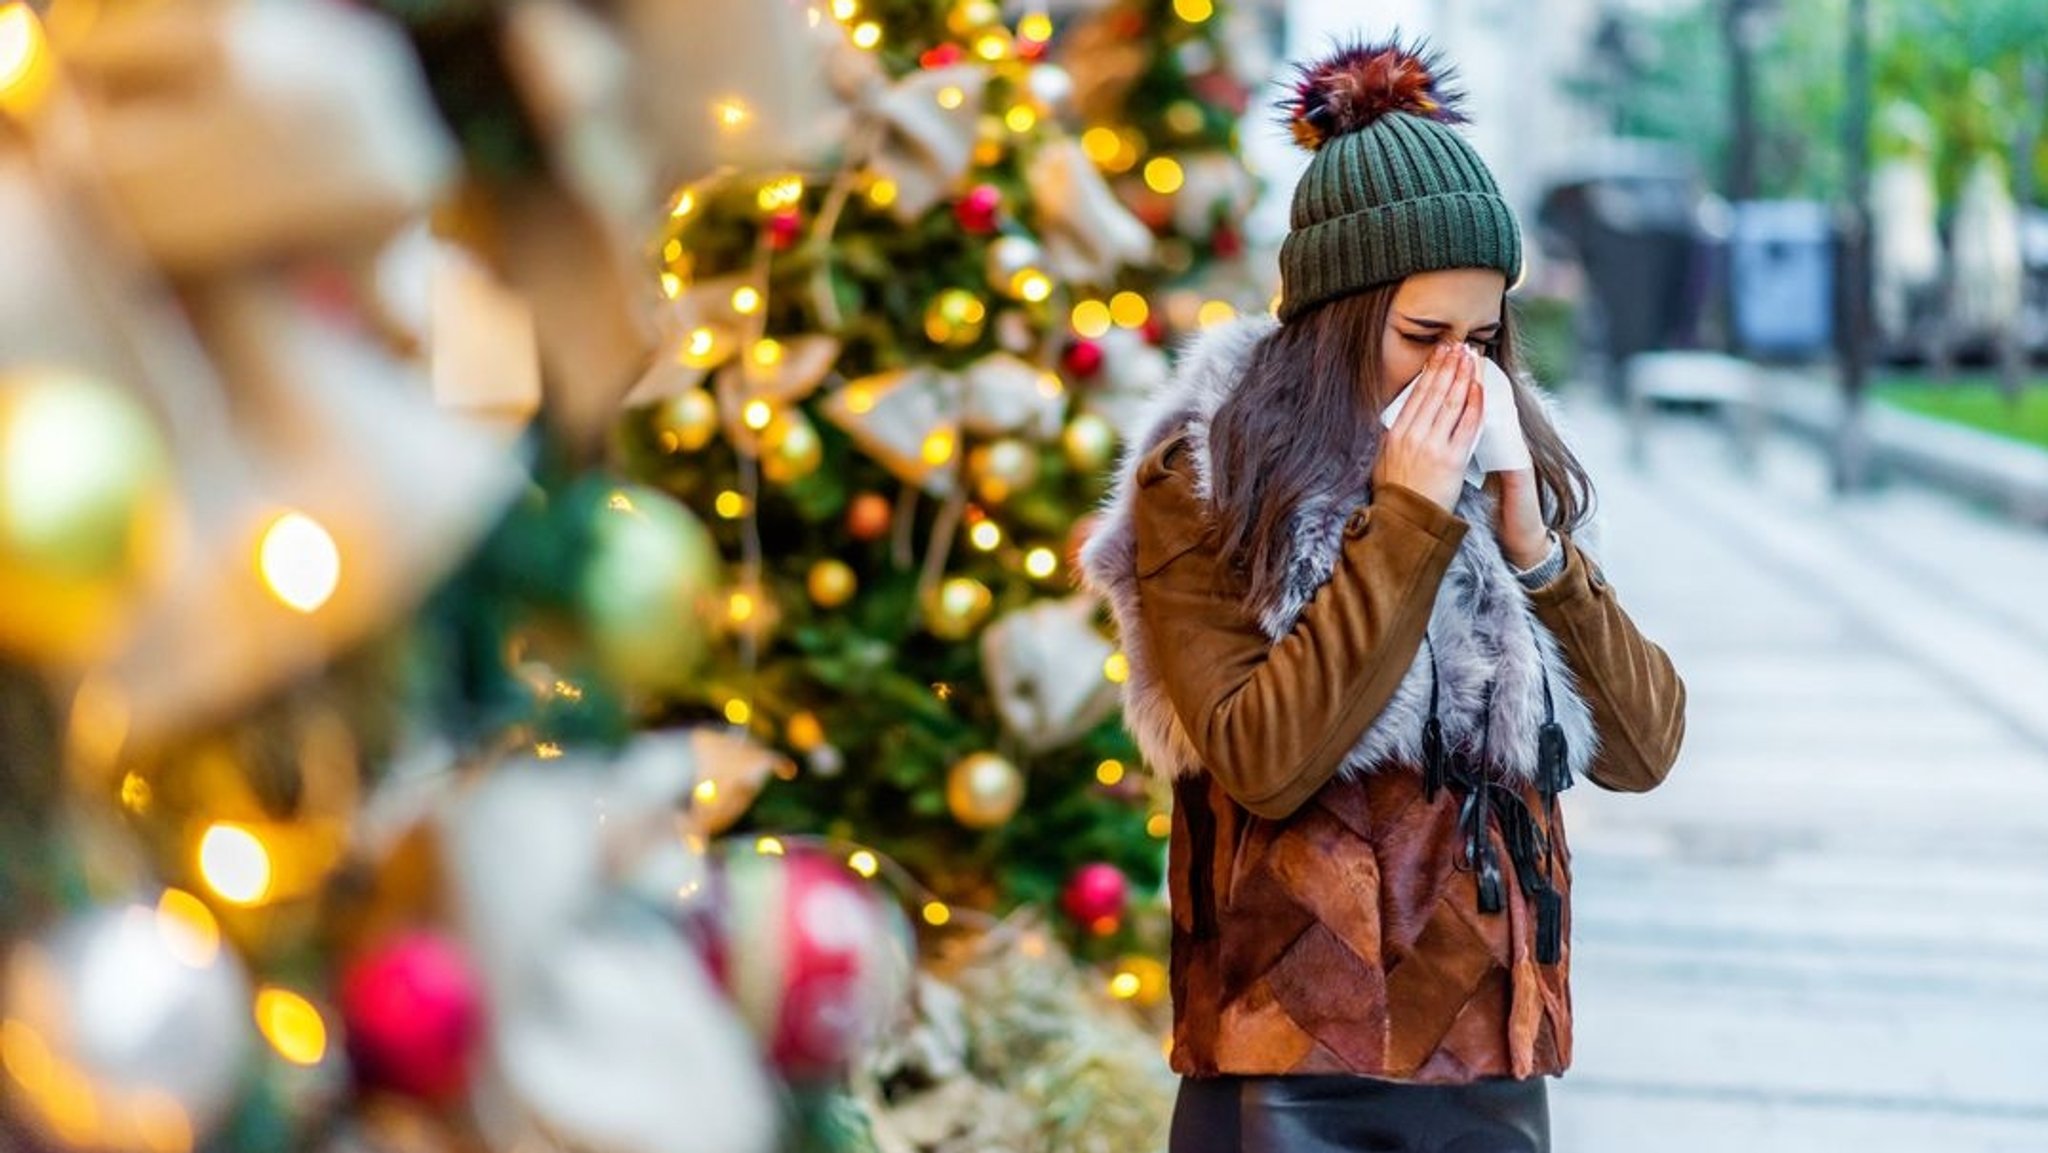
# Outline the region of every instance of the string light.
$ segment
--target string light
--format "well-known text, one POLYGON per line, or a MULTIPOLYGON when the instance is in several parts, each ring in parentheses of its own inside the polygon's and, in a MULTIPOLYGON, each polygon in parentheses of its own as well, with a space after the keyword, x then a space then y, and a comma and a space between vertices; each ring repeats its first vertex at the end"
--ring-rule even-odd
POLYGON ((1227 301, 1219 300, 1209 300, 1202 304, 1197 313, 1197 324, 1205 330, 1227 322, 1237 317, 1237 309, 1227 301))
POLYGON ((1029 132, 1038 123, 1038 113, 1030 105, 1021 103, 1012 106, 1005 115, 1004 123, 1014 133, 1021 134, 1029 132))
POLYGON ((941 429, 931 433, 925 438, 921 447, 921 456, 926 463, 935 467, 943 465, 952 459, 956 447, 954 435, 949 430, 941 429))
POLYGON ((801 177, 792 175, 779 178, 765 184, 758 190, 756 198, 757 204, 762 212, 771 213, 795 207, 800 203, 806 187, 801 177))
POLYGON ((660 277, 661 288, 667 298, 673 300, 680 296, 684 287, 683 278, 672 272, 663 272, 660 277))
POLYGON ((1028 575, 1035 579, 1044 580, 1053 575, 1057 566, 1057 557, 1050 548, 1038 547, 1030 550, 1025 557, 1024 566, 1028 575))
POLYGON ((1025 16, 1019 23, 1018 34, 1026 40, 1042 43, 1051 40, 1054 30, 1054 25, 1048 14, 1041 12, 1035 12, 1025 16))
POLYGON ((714 501, 714 509, 721 518, 734 521, 745 515, 748 501, 739 493, 729 489, 718 494, 714 501))
POLYGON ((1107 168, 1113 164, 1123 147, 1123 138, 1115 129, 1104 126, 1096 126, 1088 129, 1082 134, 1081 143, 1084 153, 1099 167, 1107 168))
POLYGON ((196 896, 181 889, 168 888, 161 895, 155 908, 159 938, 180 961, 194 968, 204 968, 212 964, 217 957, 220 944, 220 928, 210 909, 196 896))
POLYGON ((665 262, 673 263, 681 259, 684 253, 682 242, 678 239, 671 238, 664 246, 662 254, 665 262))
POLYGON ((1093 339, 1103 337, 1112 326, 1112 315, 1109 305, 1103 301, 1090 299, 1076 303, 1071 314, 1071 324, 1076 333, 1085 338, 1093 339))
POLYGON ((1156 839, 1165 839, 1170 835, 1171 827, 1171 817, 1165 813, 1154 813, 1147 818, 1146 828, 1147 834, 1156 839))
POLYGON ((1213 0, 1174 0, 1173 7, 1176 15, 1189 24, 1199 24, 1209 20, 1214 13, 1213 0))
POLYGON ((119 799, 124 808, 139 815, 147 813, 153 800, 153 791, 147 780, 131 770, 123 777, 119 791, 119 799))
POLYGON ((711 107, 713 119, 722 130, 730 132, 737 131, 745 125, 752 116, 751 110, 746 103, 736 98, 714 101, 711 107))
POLYGON ((868 187, 866 193, 869 203, 878 208, 887 208, 895 202, 898 194, 898 188, 895 182, 887 178, 876 178, 868 187))
POLYGON ((710 805, 716 803, 719 792, 716 781, 707 779, 698 783, 692 791, 695 802, 701 805, 710 805))
POLYGON ((735 312, 741 315, 753 315, 761 308, 762 300, 760 292, 752 286, 742 286, 734 290, 731 299, 731 304, 735 312))
POLYGON ((1144 168, 1143 178, 1149 189, 1162 195, 1170 195, 1182 187, 1185 177, 1181 166, 1173 158, 1160 156, 1148 161, 1144 168))
POLYGON ((876 403, 876 399, 872 390, 863 385, 854 384, 847 387, 842 394, 848 411, 855 415, 862 415, 872 411, 876 403))
POLYGON ((1114 787, 1122 781, 1125 775, 1125 768, 1121 761, 1114 759, 1106 759, 1098 764, 1096 771, 1096 777, 1099 783, 1106 787, 1114 787))
POLYGON ((945 926, 951 919, 951 911, 944 903, 937 901, 927 901, 922 908, 922 916, 927 923, 935 927, 945 926))
POLYGON ((0 4, 0 110, 18 116, 34 110, 51 82, 51 67, 47 41, 34 11, 22 3, 0 4))
POLYGON ((857 15, 859 10, 857 0, 832 0, 831 9, 833 17, 842 23, 849 22, 857 15))
POLYGON ((283 604, 307 615, 323 607, 334 595, 340 579, 341 557, 333 536, 314 519, 293 510, 275 517, 263 534, 258 550, 259 570, 271 594, 283 604))
POLYGON ((201 876, 212 890, 223 899, 237 905, 252 906, 261 902, 270 890, 273 873, 270 857, 262 842, 246 828, 223 822, 216 822, 207 828, 200 841, 198 859, 201 876))
POLYGON ((949 110, 955 110, 961 107, 965 100, 965 94, 963 89, 956 85, 947 85, 937 92, 935 98, 940 107, 949 110))
POLYGON ((1019 272, 1012 282, 1013 293, 1019 298, 1031 303, 1041 303, 1049 298, 1053 289, 1053 281, 1043 272, 1036 269, 1026 269, 1019 272))
POLYGON ((1010 47, 1008 34, 1001 30, 992 30, 981 35, 973 45, 976 55, 989 62, 1001 61, 1007 53, 1010 47))
POLYGON ((1111 316, 1116 325, 1128 329, 1137 329, 1143 327, 1149 318, 1149 304, 1143 296, 1135 292, 1126 290, 1115 294, 1110 303, 1111 316))
POLYGON ((1037 383, 1037 388, 1041 395, 1049 399, 1056 399, 1064 393, 1064 386, 1057 374, 1050 371, 1040 373, 1037 383))
POLYGON ((1128 679, 1129 673, 1128 658, 1121 652, 1114 652, 1104 661, 1103 672, 1105 679, 1114 684, 1123 684, 1128 679))
POLYGON ((1113 997, 1123 1000, 1130 1000, 1140 992, 1141 983, 1137 974, 1126 970, 1117 972, 1108 982, 1108 990, 1113 997))
POLYGON ((737 726, 744 726, 750 723, 752 715, 752 709, 748 702, 735 698, 727 703, 724 709, 724 714, 728 723, 737 726))
POLYGON ((768 856, 784 856, 786 852, 783 842, 774 836, 762 836, 755 842, 755 849, 758 854, 768 856))
POLYGON ((538 760, 554 760, 562 758, 566 753, 559 743, 552 741, 542 741, 536 743, 534 747, 534 754, 538 760))
POLYGON ((975 549, 984 552, 992 552, 1001 545, 1003 535, 1000 527, 993 521, 984 520, 971 528, 969 532, 970 542, 975 549))
POLYGON ((694 368, 711 368, 722 358, 717 334, 710 327, 699 326, 688 333, 677 359, 686 366, 694 368))
POLYGON ((874 50, 879 44, 882 37, 882 30, 879 24, 872 21, 866 21, 856 26, 852 34, 852 41, 858 47, 865 50, 874 50))
POLYGON ((684 219, 693 213, 697 206, 697 199, 695 191, 691 189, 685 189, 678 194, 670 213, 671 219, 684 219))
POLYGON ((791 716, 786 727, 787 737, 791 746, 801 752, 808 752, 822 745, 825 737, 822 724, 814 713, 804 711, 791 716))
POLYGON ((327 1031, 320 1013, 307 999, 292 991, 274 986, 268 986, 258 991, 254 1005, 254 1015, 259 1030, 280 1056, 290 1063, 303 1066, 317 1065, 325 1055, 327 1044, 327 1031))
POLYGON ((783 360, 783 348, 778 341, 771 339, 762 339, 755 343, 751 351, 751 358, 755 365, 764 369, 773 368, 783 360))
POLYGON ((870 879, 874 878, 879 871, 879 863, 874 853, 864 848, 851 854, 848 859, 849 867, 860 876, 870 879))

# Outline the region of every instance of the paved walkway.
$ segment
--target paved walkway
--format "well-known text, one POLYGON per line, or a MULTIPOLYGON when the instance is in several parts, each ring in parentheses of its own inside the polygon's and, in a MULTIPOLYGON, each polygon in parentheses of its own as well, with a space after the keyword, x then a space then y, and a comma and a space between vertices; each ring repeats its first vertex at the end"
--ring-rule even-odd
POLYGON ((1625 466, 1618 422, 1583 404, 1569 418, 1603 496, 1606 569, 1639 622, 1671 651, 1690 687, 1688 750, 1668 786, 1646 797, 1570 793, 1576 852, 1576 1068, 1554 1091, 1555 1132, 1560 1153, 1828 1153, 2048 1151, 2048 532, 2018 526, 1920 489, 1904 487, 1843 503, 1829 497, 1819 456, 1804 444, 1770 440, 1755 474, 1740 474, 1711 426, 1669 416, 1653 425, 1649 472, 1625 466))

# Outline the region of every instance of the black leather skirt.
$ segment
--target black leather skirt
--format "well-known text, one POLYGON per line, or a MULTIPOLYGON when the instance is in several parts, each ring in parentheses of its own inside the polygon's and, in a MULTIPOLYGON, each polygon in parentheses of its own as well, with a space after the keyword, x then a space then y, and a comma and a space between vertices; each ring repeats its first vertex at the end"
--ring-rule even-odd
POLYGON ((1171 1128, 1169 1153, 1548 1153, 1551 1144, 1545 1079, 1496 1079, 1461 1085, 1417 1085, 1346 1076, 1186 1077, 1182 1079, 1171 1128))

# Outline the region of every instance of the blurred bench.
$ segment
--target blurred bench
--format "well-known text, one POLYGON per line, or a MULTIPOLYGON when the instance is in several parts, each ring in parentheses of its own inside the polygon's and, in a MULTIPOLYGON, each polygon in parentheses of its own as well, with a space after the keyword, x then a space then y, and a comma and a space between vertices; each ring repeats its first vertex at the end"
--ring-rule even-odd
POLYGON ((1657 408, 1674 405, 1696 406, 1709 410, 1726 428, 1731 453, 1739 467, 1752 466, 1768 417, 1762 394, 1763 376, 1752 363, 1720 353, 1697 351, 1661 351, 1634 355, 1625 362, 1623 380, 1629 460, 1637 469, 1648 467, 1648 443, 1657 408))

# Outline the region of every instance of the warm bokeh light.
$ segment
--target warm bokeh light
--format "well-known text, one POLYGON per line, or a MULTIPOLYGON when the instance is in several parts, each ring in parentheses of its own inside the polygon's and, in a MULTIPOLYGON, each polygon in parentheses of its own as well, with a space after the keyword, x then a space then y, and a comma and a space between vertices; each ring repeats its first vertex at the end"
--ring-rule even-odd
POLYGON ((852 34, 852 41, 859 48, 871 50, 878 46, 882 37, 882 30, 879 24, 872 21, 866 21, 855 27, 852 34))
POLYGON ((1170 195, 1182 187, 1185 177, 1181 165, 1170 157, 1155 157, 1144 165, 1143 179, 1150 190, 1163 195, 1170 195))
POLYGON ((1171 833, 1171 818, 1169 814, 1163 813, 1155 813, 1147 818, 1146 828, 1148 835, 1156 839, 1166 839, 1171 833))
POLYGON ((1024 562, 1024 567, 1027 574, 1035 579, 1044 580, 1053 575, 1057 568, 1057 556, 1050 548, 1036 547, 1027 552, 1024 562))
POLYGON ((1228 302, 1221 300, 1208 300, 1201 305, 1197 314, 1197 324, 1205 330, 1235 319, 1238 314, 1236 308, 1228 302))
POLYGON ((1076 303, 1071 314, 1071 325, 1078 335, 1091 339, 1099 338, 1107 333, 1113 324, 1110 306, 1103 301, 1090 299, 1076 303))
POLYGON ((714 509, 721 518, 734 521, 745 515, 747 508, 747 502, 743 495, 735 491, 727 490, 718 494, 714 501, 714 509))
POLYGON ((1020 103, 1011 107, 1005 114, 1004 123, 1012 132, 1021 134, 1030 132, 1038 124, 1038 112, 1029 105, 1020 103))
POLYGON ((1112 653, 1103 663, 1103 676, 1112 683, 1122 685, 1129 677, 1129 666, 1127 657, 1121 651, 1112 653))
POLYGON ((1042 43, 1050 40, 1054 32, 1054 26, 1050 16, 1043 12, 1035 12, 1025 16, 1018 24, 1018 35, 1024 39, 1042 43))
POLYGON ((327 1030, 321 1014, 309 1001, 295 992, 275 986, 268 986, 256 993, 254 1014, 258 1029, 279 1055, 287 1061, 302 1066, 317 1065, 325 1055, 327 1047, 327 1030))
POLYGON ((959 109, 965 101, 965 91, 957 85, 948 85, 941 88, 936 94, 935 98, 940 107, 949 110, 959 109))
POLYGON ((935 927, 944 926, 951 920, 951 910, 944 904, 937 901, 926 902, 922 909, 922 916, 927 923, 935 927))
POLYGON ((310 614, 324 606, 337 591, 341 573, 341 555, 337 544, 327 529, 303 513, 289 512, 279 515, 263 533, 258 550, 258 567, 267 588, 280 602, 297 611, 310 614))
POLYGON ((970 543, 976 549, 983 552, 992 552, 1002 544, 1003 535, 1000 527, 994 521, 981 521, 969 530, 970 543))
POLYGON ((757 399, 747 403, 743 410, 743 420, 747 427, 755 431, 765 430, 773 420, 773 408, 766 401, 757 399))
POLYGON ((933 466, 942 466, 953 458, 956 447, 955 435, 949 430, 941 429, 931 433, 925 438, 921 447, 921 456, 926 463, 933 466))
POLYGON ((207 828, 200 841, 198 859, 201 876, 212 890, 223 899, 237 905, 256 905, 269 894, 273 873, 269 853, 261 841, 247 828, 224 822, 216 822, 207 828))
POLYGON ((1128 329, 1142 328, 1150 317, 1150 307, 1144 296, 1132 291, 1120 291, 1110 301, 1110 309, 1113 322, 1118 326, 1128 329))
POLYGON ((727 703, 724 709, 724 715, 728 723, 737 726, 744 726, 750 723, 752 716, 752 709, 750 704, 743 700, 735 698, 727 703))
POLYGON ((1113 759, 1105 759, 1097 765, 1096 776, 1099 783, 1106 787, 1118 785, 1124 778, 1126 772, 1125 767, 1120 761, 1113 759))
POLYGON ((156 909, 158 933, 166 948, 183 963, 195 969, 205 968, 214 962, 218 954, 221 938, 219 924, 209 908, 198 897, 181 889, 169 888, 160 896, 156 909))
POLYGON ((872 879, 879 873, 879 863, 875 854, 862 848, 849 855, 848 863, 850 868, 862 877, 872 879))
POLYGON ((23 3, 0 4, 0 111, 19 116, 33 110, 39 103, 50 82, 52 66, 46 38, 33 10, 23 3))
POLYGON ((731 304, 734 311, 742 315, 752 315, 760 309, 762 302, 761 293, 753 286, 742 286, 734 290, 731 299, 731 304))
POLYGON ((1214 13, 1213 0, 1174 0, 1173 7, 1177 16, 1191 24, 1197 24, 1207 21, 1214 13))
POLYGON ((1133 999, 1140 990, 1141 982, 1137 974, 1129 971, 1119 971, 1109 980, 1108 989, 1113 997, 1124 1000, 1133 999))
POLYGON ((756 852, 762 855, 775 856, 785 856, 785 847, 779 839, 772 836, 762 836, 755 844, 756 852))

